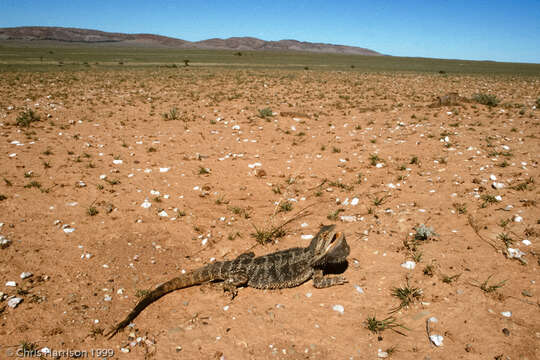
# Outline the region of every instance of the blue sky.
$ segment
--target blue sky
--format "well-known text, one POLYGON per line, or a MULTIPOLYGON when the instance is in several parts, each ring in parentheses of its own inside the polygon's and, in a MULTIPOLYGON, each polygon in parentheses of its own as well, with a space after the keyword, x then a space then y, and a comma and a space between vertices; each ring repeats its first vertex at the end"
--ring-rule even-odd
POLYGON ((233 0, 224 1, 118 0, 0 0, 0 27, 27 26, 57 26, 87 28, 113 32, 140 33, 152 33, 196 41, 215 37, 252 36, 267 40, 295 39, 303 41, 334 43, 364 47, 391 55, 460 59, 526 62, 540 63, 540 0, 507 1, 415 0, 328 1, 310 0, 239 1, 233 0))

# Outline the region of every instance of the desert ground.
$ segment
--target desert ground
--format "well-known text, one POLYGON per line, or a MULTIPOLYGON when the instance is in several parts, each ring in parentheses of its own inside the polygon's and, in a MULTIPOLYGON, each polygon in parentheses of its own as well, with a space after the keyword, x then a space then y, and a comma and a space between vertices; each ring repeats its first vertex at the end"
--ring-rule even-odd
POLYGON ((23 353, 55 358, 79 355, 98 358, 153 359, 538 359, 540 355, 540 225, 539 196, 540 76, 395 72, 368 73, 356 70, 252 69, 195 66, 94 69, 90 66, 81 70, 3 71, 0 77, 0 358, 13 358, 23 353), (349 283, 325 289, 315 289, 310 281, 295 288, 276 290, 240 288, 234 300, 216 282, 172 292, 145 309, 128 328, 109 340, 103 334, 128 314, 144 292, 189 270, 251 251, 258 255, 307 244, 322 224, 334 224, 345 233, 351 250, 347 266, 340 270, 349 283), (460 94, 450 104, 436 99, 450 93, 460 94))

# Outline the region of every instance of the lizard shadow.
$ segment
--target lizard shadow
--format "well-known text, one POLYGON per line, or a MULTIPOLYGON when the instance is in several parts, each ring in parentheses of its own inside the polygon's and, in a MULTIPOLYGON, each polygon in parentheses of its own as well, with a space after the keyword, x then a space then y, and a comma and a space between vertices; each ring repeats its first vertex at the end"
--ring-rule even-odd
POLYGON ((332 275, 343 274, 347 269, 349 265, 348 262, 349 261, 345 261, 340 263, 336 263, 326 264, 323 269, 323 274, 327 275, 328 274, 334 274, 332 275))

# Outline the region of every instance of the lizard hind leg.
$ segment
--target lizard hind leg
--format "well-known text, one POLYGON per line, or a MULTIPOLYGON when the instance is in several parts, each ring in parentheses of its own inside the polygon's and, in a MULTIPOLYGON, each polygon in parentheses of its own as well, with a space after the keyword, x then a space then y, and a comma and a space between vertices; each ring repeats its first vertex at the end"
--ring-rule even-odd
POLYGON ((247 284, 248 280, 248 275, 244 272, 235 272, 237 273, 233 273, 226 279, 225 279, 223 283, 223 287, 224 291, 226 291, 230 292, 231 296, 231 301, 237 294, 237 288, 240 286, 247 284))

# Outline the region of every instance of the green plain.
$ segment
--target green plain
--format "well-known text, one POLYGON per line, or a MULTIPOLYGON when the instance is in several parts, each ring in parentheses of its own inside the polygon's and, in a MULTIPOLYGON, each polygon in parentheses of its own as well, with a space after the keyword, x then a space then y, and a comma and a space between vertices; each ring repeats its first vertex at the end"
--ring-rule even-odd
POLYGON ((258 51, 206 50, 136 47, 121 46, 109 43, 94 44, 90 45, 77 43, 59 43, 49 44, 26 42, 0 41, 0 72, 11 71, 49 71, 53 69, 68 69, 81 70, 85 68, 105 68, 162 67, 185 67, 185 60, 189 60, 189 66, 206 67, 268 68, 372 72, 412 72, 429 73, 540 76, 540 64, 515 63, 417 58, 385 56, 372 56, 294 52, 258 51))

